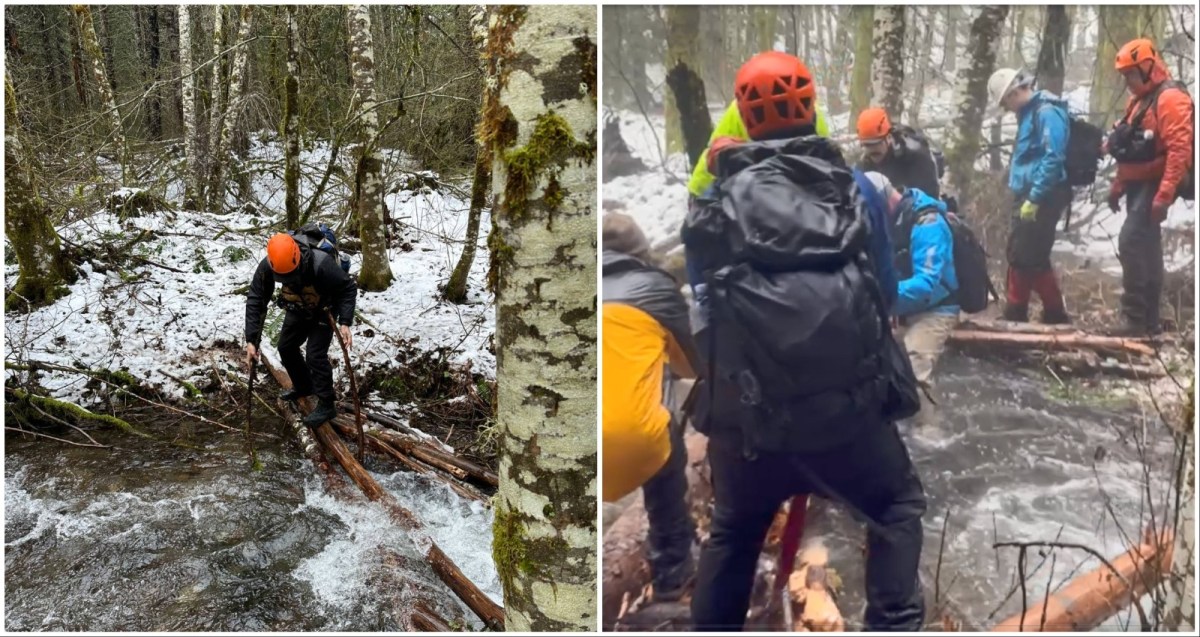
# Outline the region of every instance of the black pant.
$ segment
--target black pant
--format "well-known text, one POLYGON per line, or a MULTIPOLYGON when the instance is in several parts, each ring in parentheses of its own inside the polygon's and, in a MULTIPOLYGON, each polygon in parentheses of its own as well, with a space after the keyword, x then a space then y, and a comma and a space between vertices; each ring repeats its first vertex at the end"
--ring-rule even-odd
POLYGON ((1033 273, 1038 273, 1052 270, 1051 255, 1056 233, 1056 227, 1064 212, 1071 203, 1072 192, 1069 186, 1055 189, 1048 194, 1045 201, 1039 204, 1039 209, 1034 219, 1027 222, 1019 218, 1019 209, 1025 202, 1023 198, 1015 202, 1017 208, 1011 223, 1007 252, 1008 264, 1015 270, 1033 273))
POLYGON ((795 494, 809 493, 845 503, 868 520, 869 551, 866 568, 866 597, 865 630, 920 630, 925 613, 918 572, 923 537, 921 519, 926 507, 922 486, 894 424, 882 424, 866 429, 855 441, 821 454, 762 454, 750 461, 737 449, 710 440, 709 450, 715 499, 711 536, 702 553, 692 607, 696 630, 741 630, 746 617, 757 564, 766 533, 780 504, 795 494))
POLYGON ((687 453, 683 438, 684 426, 673 418, 670 426, 671 452, 666 464, 642 487, 645 507, 649 521, 648 542, 648 559, 652 572, 655 590, 673 590, 685 584, 691 575, 692 565, 690 553, 695 536, 695 526, 690 514, 687 498, 687 480, 686 475, 687 453))
POLYGON ((1133 182, 1126 187, 1126 218, 1120 231, 1118 247, 1123 276, 1122 312, 1130 323, 1151 329, 1159 328, 1160 312, 1160 302, 1163 284, 1164 269, 1161 224, 1151 217, 1152 202, 1158 188, 1158 182, 1133 182))
POLYGON ((287 311, 281 330, 278 345, 281 362, 292 380, 294 388, 301 396, 314 395, 319 399, 332 402, 334 398, 332 370, 328 354, 333 332, 326 319, 311 317, 298 312, 287 311), (300 346, 307 341, 305 356, 301 356, 300 346))

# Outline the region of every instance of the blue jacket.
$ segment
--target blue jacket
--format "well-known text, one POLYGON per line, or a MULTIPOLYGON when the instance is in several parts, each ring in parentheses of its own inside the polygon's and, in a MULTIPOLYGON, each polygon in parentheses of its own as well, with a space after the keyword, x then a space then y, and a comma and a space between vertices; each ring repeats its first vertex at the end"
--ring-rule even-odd
POLYGON ((1010 170, 1009 187, 1018 200, 1029 200, 1035 203, 1044 203, 1048 194, 1066 181, 1065 159, 1069 130, 1067 102, 1054 94, 1044 91, 1037 91, 1018 114, 1018 131, 1010 170))
MULTIPOLYGON (((897 295, 897 275, 893 262, 893 249, 888 228, 889 222, 884 203, 861 171, 854 169, 853 175, 867 204, 868 220, 870 227, 869 249, 871 258, 877 269, 877 274, 888 309, 894 306, 897 295)), ((707 300, 706 287, 698 261, 690 256, 685 247, 685 264, 687 277, 702 318, 707 318, 707 300)), ((716 186, 710 186, 704 196, 709 199, 714 195, 713 190, 716 186)))
POLYGON ((916 218, 910 233, 909 251, 912 264, 912 275, 898 283, 898 298, 894 306, 894 315, 906 316, 929 311, 938 313, 957 314, 959 310, 958 304, 950 303, 941 305, 958 287, 953 254, 953 242, 951 229, 944 215, 946 211, 946 204, 917 189, 905 189, 900 206, 910 206, 916 218), (938 210, 939 214, 926 214, 931 208, 938 210))

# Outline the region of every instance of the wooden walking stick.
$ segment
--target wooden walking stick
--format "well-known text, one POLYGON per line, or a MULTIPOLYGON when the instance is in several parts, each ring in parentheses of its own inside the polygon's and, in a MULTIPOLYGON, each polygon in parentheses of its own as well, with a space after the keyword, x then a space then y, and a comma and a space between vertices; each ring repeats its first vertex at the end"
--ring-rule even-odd
POLYGON ((250 368, 247 386, 248 390, 247 397, 246 422, 244 430, 244 434, 245 444, 250 461, 252 469, 256 471, 261 470, 262 467, 258 460, 253 444, 251 432, 251 426, 252 410, 254 399, 254 387, 257 369, 257 357, 251 357, 249 362, 250 368))
POLYGON ((351 390, 354 399, 355 415, 355 421, 358 435, 357 448, 357 458, 361 464, 366 446, 365 437, 364 420, 362 415, 361 400, 358 392, 355 374, 350 359, 348 348, 339 331, 331 311, 327 309, 327 316, 332 330, 340 345, 343 352, 351 390))

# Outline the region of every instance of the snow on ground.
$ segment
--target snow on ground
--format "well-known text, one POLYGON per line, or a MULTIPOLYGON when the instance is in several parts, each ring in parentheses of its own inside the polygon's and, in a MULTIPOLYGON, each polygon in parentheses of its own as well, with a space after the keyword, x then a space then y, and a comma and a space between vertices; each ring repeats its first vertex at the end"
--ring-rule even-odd
MULTIPOLYGON (((234 292, 248 284, 273 230, 267 227, 276 219, 241 211, 222 216, 201 212, 158 212, 120 222, 116 215, 103 211, 58 228, 64 240, 79 244, 104 243, 121 246, 146 229, 156 234, 131 246, 133 253, 159 265, 138 265, 122 275, 111 269, 102 274, 89 262, 69 295, 30 314, 8 314, 5 324, 6 361, 21 357, 58 365, 123 370, 180 398, 185 392, 180 380, 196 381, 211 370, 209 349, 223 341, 243 346, 245 295, 234 292)), ((461 250, 470 204, 447 188, 442 190, 398 191, 385 196, 394 219, 404 224, 401 239, 388 249, 394 281, 386 292, 360 292, 356 309, 374 328, 355 321, 352 358, 361 371, 365 363, 387 365, 397 356, 391 339, 418 338, 417 346, 426 349, 446 347, 456 351, 449 359, 491 377, 495 375, 495 358, 487 349, 494 322, 493 299, 484 289, 489 256, 483 230, 469 278, 469 303, 460 306, 439 301, 437 287, 448 279, 461 250)), ((41 382, 54 396, 87 404, 86 380, 75 374, 45 372, 41 382)), ((254 189, 265 201, 282 206, 282 191, 275 202, 273 177, 255 178, 254 189)), ((277 326, 281 312, 272 305, 263 342, 266 354, 278 360, 269 342, 272 322, 277 326)), ((10 287, 17 280, 17 265, 5 265, 5 278, 10 287)), ((361 269, 361 257, 353 254, 351 273, 361 269)), ((342 359, 337 345, 333 345, 329 356, 342 359)), ((480 227, 489 228, 490 219, 486 210, 480 227)), ((265 157, 271 153, 270 147, 255 149, 265 157)), ((343 365, 334 371, 342 385, 343 365)))

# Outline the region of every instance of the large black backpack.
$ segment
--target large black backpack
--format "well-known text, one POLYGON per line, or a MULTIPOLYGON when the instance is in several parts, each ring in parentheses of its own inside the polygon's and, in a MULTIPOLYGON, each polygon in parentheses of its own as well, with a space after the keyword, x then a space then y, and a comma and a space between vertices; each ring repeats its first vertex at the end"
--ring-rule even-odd
MULTIPOLYGON (((1140 105, 1135 111, 1128 110, 1109 135, 1109 151, 1116 161, 1136 163, 1153 161, 1158 155, 1157 140, 1144 138, 1141 125, 1147 112, 1153 108, 1157 113, 1157 101, 1162 92, 1171 88, 1179 90, 1190 97, 1185 84, 1175 80, 1168 80, 1161 83, 1147 98, 1140 101, 1140 105)), ((1177 195, 1189 202, 1195 199, 1194 162, 1177 189, 1177 195)), ((1195 152, 1195 141, 1193 137, 1193 157, 1195 152)))
POLYGON ((290 233, 297 242, 309 248, 324 251, 332 257, 345 272, 349 273, 350 267, 350 260, 348 256, 338 250, 336 236, 332 229, 325 223, 309 223, 290 233))
POLYGON ((887 399, 886 339, 890 337, 882 295, 867 254, 868 222, 851 173, 837 149, 827 139, 807 137, 788 140, 751 143, 724 151, 714 195, 691 209, 681 233, 690 258, 697 258, 706 288, 708 323, 698 343, 706 362, 712 412, 728 411, 732 405, 750 412, 740 425, 746 444, 753 449, 812 451, 843 442, 847 433, 878 418, 887 399))
POLYGON ((1064 108, 1068 122, 1068 137, 1064 161, 1067 183, 1074 187, 1091 186, 1095 181, 1099 163, 1103 156, 1102 149, 1104 134, 1101 129, 1082 118, 1070 112, 1070 110, 1053 104, 1047 104, 1039 108, 1064 108))
POLYGON ((916 222, 928 214, 941 214, 951 229, 953 257, 958 286, 945 303, 956 303, 964 313, 976 313, 984 311, 992 298, 999 300, 998 294, 990 279, 986 250, 967 222, 956 214, 930 210, 919 211, 906 210, 899 215, 893 240, 896 251, 897 268, 906 276, 911 276, 911 257, 910 246, 912 229, 916 222))

